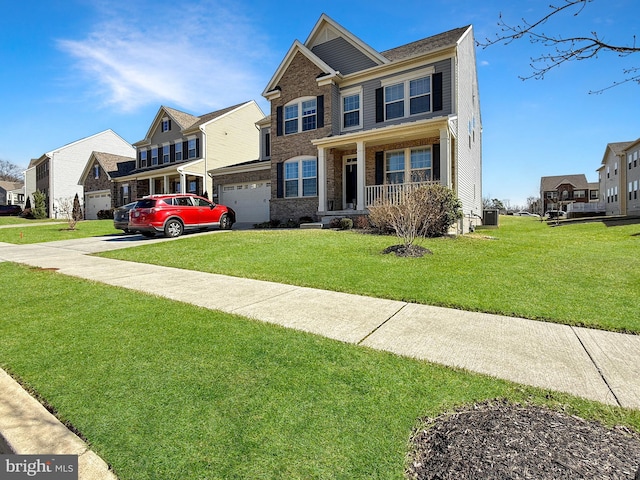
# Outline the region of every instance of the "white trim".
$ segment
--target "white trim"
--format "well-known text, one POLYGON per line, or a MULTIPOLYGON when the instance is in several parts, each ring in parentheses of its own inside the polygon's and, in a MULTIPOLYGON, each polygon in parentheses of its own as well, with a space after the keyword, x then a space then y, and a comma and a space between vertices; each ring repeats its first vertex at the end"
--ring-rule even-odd
POLYGON ((401 83, 431 75, 435 74, 435 66, 430 66, 425 68, 386 78, 381 80, 381 86, 383 87, 396 84, 401 83))
MULTIPOLYGON (((362 86, 354 88, 350 88, 340 92, 340 130, 343 132, 348 132, 361 129, 363 128, 363 90, 362 86), (353 96, 358 94, 359 98, 359 106, 358 110, 359 114, 359 124, 356 126, 344 127, 344 98, 346 97, 353 96)), ((356 111, 354 110, 350 112, 356 111)))

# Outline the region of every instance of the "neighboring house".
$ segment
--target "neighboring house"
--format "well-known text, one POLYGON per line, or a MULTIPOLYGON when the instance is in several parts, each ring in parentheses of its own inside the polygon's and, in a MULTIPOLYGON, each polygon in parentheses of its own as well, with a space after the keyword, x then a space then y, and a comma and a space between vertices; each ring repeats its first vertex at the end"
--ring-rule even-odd
POLYGON ((128 157, 102 152, 92 152, 78 183, 84 187, 84 218, 88 220, 98 218, 98 211, 107 210, 129 203, 131 197, 127 183, 118 182, 119 178, 128 174, 135 169, 136 160, 133 156, 128 157))
POLYGON ((262 94, 271 104, 270 124, 261 128, 269 130, 271 169, 270 218, 283 221, 310 217, 316 220, 333 215, 356 215, 368 213, 367 207, 382 197, 430 183, 438 183, 451 188, 462 202, 465 219, 457 225, 459 232, 469 231, 469 226, 482 212, 481 172, 482 132, 473 31, 471 26, 462 27, 386 51, 378 52, 323 13, 304 43, 295 41, 276 70, 262 94))
POLYGON ((631 146, 634 142, 618 142, 614 143, 609 143, 606 147, 601 164, 601 167, 597 170, 599 174, 599 185, 600 197, 605 205, 605 211, 606 215, 626 215, 626 182, 627 172, 626 149, 631 146))
POLYGON ((44 154, 40 158, 32 160, 25 174, 25 195, 31 197, 31 203, 33 207, 33 194, 37 189, 44 193, 47 199, 46 204, 48 216, 55 219, 58 215, 58 201, 72 199, 77 194, 81 202, 83 198, 83 187, 78 182, 90 156, 95 151, 107 152, 118 155, 134 157, 135 151, 132 146, 113 131, 109 129, 58 148, 44 154))
POLYGON ((25 199, 24 198, 24 185, 22 182, 0 181, 0 205, 19 205, 24 208, 25 199))
POLYGON ((626 215, 640 215, 640 139, 639 139, 625 147, 624 152, 626 159, 625 181, 622 185, 626 184, 626 215))
POLYGON ((596 182, 588 182, 585 174, 573 174, 571 175, 565 175, 541 177, 540 188, 540 197, 542 200, 542 214, 550 210, 559 210, 586 213, 603 213, 603 206, 599 201, 599 184, 596 182))
POLYGON ((260 154, 258 159, 216 169, 210 170, 214 183, 214 199, 218 202, 234 209, 238 223, 262 223, 270 220, 271 174, 270 131, 271 119, 269 115, 255 123, 260 132, 260 154))
POLYGON ((129 198, 133 199, 152 194, 171 193, 195 193, 211 197, 212 182, 207 172, 213 169, 258 158, 259 132, 254 124, 265 116, 255 101, 250 101, 200 116, 195 116, 164 106, 160 108, 152 122, 144 139, 135 143, 136 151, 136 168, 128 174, 117 179, 118 188, 128 188, 129 198))

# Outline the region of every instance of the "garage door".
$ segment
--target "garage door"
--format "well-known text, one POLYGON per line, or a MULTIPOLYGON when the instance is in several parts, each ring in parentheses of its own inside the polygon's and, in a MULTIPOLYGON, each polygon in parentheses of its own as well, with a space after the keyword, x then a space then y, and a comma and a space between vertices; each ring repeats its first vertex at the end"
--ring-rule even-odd
POLYGON ((109 192, 95 192, 97 193, 86 194, 85 196, 86 200, 85 205, 85 218, 88 220, 93 220, 98 218, 97 215, 98 211, 103 210, 107 210, 111 208, 111 196, 109 192))
POLYGON ((256 183, 248 183, 229 185, 223 185, 221 194, 220 203, 230 207, 235 211, 238 223, 261 223, 269 220, 269 201, 271 194, 271 186, 270 182, 258 182, 256 183))

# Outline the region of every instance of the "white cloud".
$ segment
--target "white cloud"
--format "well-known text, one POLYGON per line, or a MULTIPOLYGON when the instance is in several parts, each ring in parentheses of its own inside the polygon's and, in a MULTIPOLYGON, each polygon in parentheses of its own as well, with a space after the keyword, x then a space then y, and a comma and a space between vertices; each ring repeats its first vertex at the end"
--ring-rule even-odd
POLYGON ((244 17, 215 2, 168 4, 164 8, 155 1, 155 10, 147 6, 113 8, 103 12, 105 18, 94 26, 87 38, 79 40, 63 39, 58 41, 59 47, 70 55, 81 72, 86 90, 90 95, 102 97, 102 103, 124 111, 133 111, 142 106, 155 103, 187 109, 199 114, 251 99, 257 100, 267 81, 269 68, 273 68, 263 34, 244 17))

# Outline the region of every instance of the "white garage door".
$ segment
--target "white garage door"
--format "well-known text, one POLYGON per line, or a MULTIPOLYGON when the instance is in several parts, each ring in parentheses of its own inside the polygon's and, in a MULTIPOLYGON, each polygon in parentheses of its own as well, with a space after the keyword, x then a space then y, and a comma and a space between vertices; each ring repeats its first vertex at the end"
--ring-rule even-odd
POLYGON ((221 195, 219 202, 224 205, 231 207, 236 213, 236 221, 239 223, 261 223, 269 220, 269 201, 271 194, 271 186, 270 182, 258 182, 256 183, 248 183, 229 185, 223 185, 221 195))
POLYGON ((98 219, 97 215, 98 211, 103 210, 109 210, 111 207, 111 196, 109 192, 95 192, 97 193, 86 194, 85 196, 86 200, 85 205, 85 218, 89 220, 98 219))

